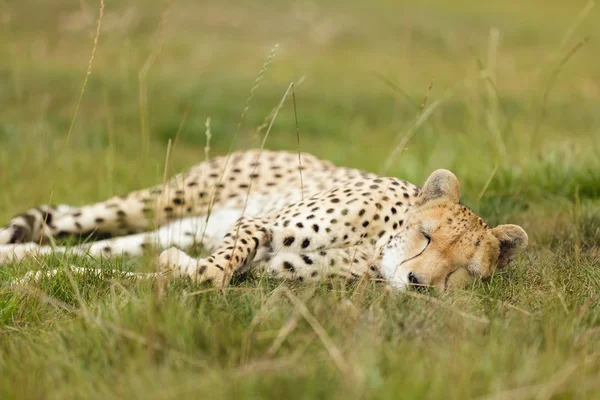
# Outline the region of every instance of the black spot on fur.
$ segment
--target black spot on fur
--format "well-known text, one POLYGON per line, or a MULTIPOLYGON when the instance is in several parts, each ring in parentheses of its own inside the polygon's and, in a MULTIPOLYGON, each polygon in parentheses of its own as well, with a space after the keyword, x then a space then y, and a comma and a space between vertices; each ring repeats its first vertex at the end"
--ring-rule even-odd
POLYGON ((294 272, 295 270, 294 266, 290 262, 286 261, 283 262, 283 267, 284 269, 289 271, 294 272))
POLYGON ((10 240, 10 243, 20 243, 24 242, 27 238, 28 234, 28 230, 21 226, 15 225, 11 228, 13 229, 13 233, 10 240))
POLYGON ((305 263, 309 265, 312 265, 313 264, 313 260, 309 257, 306 255, 305 255, 302 257, 305 263))
POLYGON ((53 220, 53 215, 50 213, 46 213, 42 210, 40 210, 43 216, 43 221, 44 219, 47 225, 51 225, 53 220))

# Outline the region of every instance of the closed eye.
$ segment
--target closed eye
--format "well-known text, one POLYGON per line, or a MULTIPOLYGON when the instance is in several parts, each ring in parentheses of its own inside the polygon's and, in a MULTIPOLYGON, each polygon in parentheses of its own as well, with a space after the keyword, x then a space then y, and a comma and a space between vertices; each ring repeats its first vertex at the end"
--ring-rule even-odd
POLYGON ((431 242, 431 238, 427 235, 424 232, 423 234, 427 240, 427 243, 425 247, 417 254, 416 255, 405 260, 400 263, 399 266, 403 264, 420 256, 428 247, 431 242))

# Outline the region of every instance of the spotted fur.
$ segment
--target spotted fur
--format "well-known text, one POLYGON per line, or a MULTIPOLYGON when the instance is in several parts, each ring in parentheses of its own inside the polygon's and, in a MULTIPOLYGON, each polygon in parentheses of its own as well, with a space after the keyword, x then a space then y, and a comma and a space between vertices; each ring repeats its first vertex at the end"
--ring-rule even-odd
POLYGON ((253 269, 284 279, 313 280, 336 276, 349 280, 364 276, 383 278, 399 290, 410 284, 434 286, 441 289, 463 285, 474 277, 488 276, 496 266, 504 267, 527 242, 527 234, 517 225, 506 225, 490 228, 473 212, 459 202, 460 192, 457 178, 447 170, 435 170, 422 188, 394 177, 383 177, 355 169, 339 167, 310 155, 278 151, 251 150, 214 158, 170 179, 167 183, 83 207, 59 206, 41 206, 14 217, 0 233, 0 261, 23 258, 29 255, 68 252, 104 257, 140 255, 150 245, 164 250, 159 257, 161 267, 173 277, 188 277, 197 282, 210 281, 217 285, 225 284, 231 276, 253 269), (69 248, 48 245, 55 238, 71 236, 96 240, 69 248), (196 260, 182 251, 198 243, 211 251, 208 257, 196 260))

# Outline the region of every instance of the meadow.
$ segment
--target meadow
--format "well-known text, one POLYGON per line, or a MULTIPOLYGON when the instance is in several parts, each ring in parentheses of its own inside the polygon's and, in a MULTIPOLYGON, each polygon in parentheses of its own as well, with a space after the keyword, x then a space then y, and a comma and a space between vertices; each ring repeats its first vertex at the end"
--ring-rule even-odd
POLYGON ((50 257, 0 266, 0 399, 138 398, 338 398, 549 399, 600 398, 600 62, 600 11, 594 2, 546 0, 488 2, 469 0, 424 0, 419 2, 336 0, 325 2, 299 1, 85 0, 0 2, 0 223, 31 206, 48 203, 82 205, 152 185, 213 155, 260 146, 273 119, 266 148, 308 151, 335 163, 400 177, 420 185, 434 168, 450 168, 460 179, 464 202, 491 224, 516 223, 528 232, 531 246, 508 268, 461 291, 395 294, 376 281, 350 285, 305 285, 259 279, 238 280, 221 292, 179 281, 160 294, 152 283, 133 281, 120 272, 152 269, 152 258, 110 261, 87 258, 50 257), (66 271, 16 291, 5 283, 33 269, 62 268, 66 271), (67 265, 102 268, 105 274, 70 275, 67 265), (293 81, 295 102, 289 95, 273 121, 274 111, 293 81), (212 134, 207 147, 207 123, 212 134))

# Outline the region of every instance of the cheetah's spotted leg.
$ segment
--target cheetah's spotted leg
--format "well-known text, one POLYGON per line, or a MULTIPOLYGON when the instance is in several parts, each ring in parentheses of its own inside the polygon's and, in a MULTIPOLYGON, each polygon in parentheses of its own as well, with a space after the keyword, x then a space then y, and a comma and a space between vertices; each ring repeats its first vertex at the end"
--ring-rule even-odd
POLYGON ((233 274, 244 272, 255 261, 262 256, 256 254, 261 250, 265 250, 263 254, 268 253, 272 235, 266 220, 247 217, 241 217, 230 232, 226 236, 216 251, 206 258, 196 259, 175 248, 171 248, 162 252, 159 260, 161 269, 172 277, 179 278, 189 277, 193 281, 197 283, 211 281, 217 288, 226 284, 233 274))
POLYGON ((131 256, 137 256, 143 254, 144 249, 149 246, 154 246, 160 249, 165 249, 173 246, 182 249, 188 249, 196 245, 200 245, 205 249, 212 250, 221 242, 230 228, 239 218, 242 211, 237 209, 221 209, 213 211, 210 217, 191 217, 171 222, 152 232, 130 235, 91 243, 87 248, 90 255, 131 256))
POLYGON ((188 249, 195 245, 200 245, 207 249, 212 249, 223 240, 227 232, 239 218, 242 211, 235 209, 221 209, 213 211, 210 217, 192 217, 174 221, 152 232, 130 235, 78 245, 72 247, 40 245, 36 243, 23 243, 4 245, 0 245, 0 265, 9 261, 18 261, 30 256, 53 254, 67 254, 88 255, 95 257, 140 256, 147 246, 155 246, 161 250, 173 246, 183 249, 188 249))

